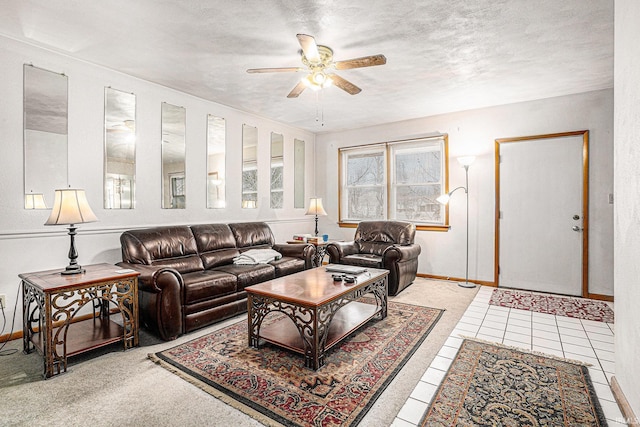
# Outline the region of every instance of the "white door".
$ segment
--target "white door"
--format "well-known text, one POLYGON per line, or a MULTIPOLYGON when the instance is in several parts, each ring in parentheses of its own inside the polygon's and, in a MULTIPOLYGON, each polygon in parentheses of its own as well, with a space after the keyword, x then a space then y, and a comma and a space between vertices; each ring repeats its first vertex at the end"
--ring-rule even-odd
POLYGON ((583 247, 587 234, 583 227, 587 224, 583 210, 583 190, 586 185, 583 164, 583 149, 587 148, 585 131, 567 136, 546 136, 528 140, 498 140, 500 160, 498 167, 499 176, 498 253, 498 286, 571 295, 583 295, 583 247))

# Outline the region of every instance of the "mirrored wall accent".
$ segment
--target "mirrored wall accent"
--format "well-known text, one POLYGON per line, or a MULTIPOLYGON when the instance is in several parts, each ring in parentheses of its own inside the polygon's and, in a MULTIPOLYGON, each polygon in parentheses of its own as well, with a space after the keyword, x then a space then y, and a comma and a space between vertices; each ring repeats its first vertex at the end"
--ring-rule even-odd
POLYGON ((303 140, 295 139, 294 142, 294 208, 305 208, 305 173, 304 169, 305 165, 305 143, 303 140))
POLYGON ((24 140, 24 209, 46 209, 52 206, 55 189, 66 188, 68 184, 68 81, 67 76, 25 64, 23 68, 24 77, 23 94, 24 140))
POLYGON ((284 170, 283 151, 283 136, 284 135, 272 132, 271 135, 271 148, 270 191, 270 207, 273 209, 283 209, 284 183, 283 174, 284 170))
POLYGON ((225 208, 226 204, 226 199, 225 195, 226 191, 225 165, 226 151, 226 126, 225 119, 208 114, 207 145, 207 208, 225 208))
POLYGON ((161 117, 162 139, 162 208, 169 209, 184 209, 186 205, 185 157, 186 153, 186 108, 177 106, 163 102, 161 117))
POLYGON ((258 192, 258 177, 257 154, 258 129, 243 123, 242 146, 243 153, 242 158, 242 208, 249 209, 253 209, 257 208, 258 192))
POLYGON ((105 107, 104 124, 104 209, 133 209, 135 205, 136 138, 136 95, 106 87, 104 98, 105 107))

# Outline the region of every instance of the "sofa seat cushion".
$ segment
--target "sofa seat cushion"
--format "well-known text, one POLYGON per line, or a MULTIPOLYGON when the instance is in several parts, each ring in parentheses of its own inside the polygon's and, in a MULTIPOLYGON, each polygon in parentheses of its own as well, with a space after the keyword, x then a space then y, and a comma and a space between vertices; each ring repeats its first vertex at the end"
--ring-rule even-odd
POLYGON ((182 275, 184 283, 184 305, 187 305, 235 293, 237 289, 237 276, 220 271, 205 270, 197 272, 187 273, 182 275))
POLYGON ((366 267, 377 268, 382 268, 382 257, 378 255, 370 254, 364 254, 356 254, 350 255, 343 257, 341 263, 344 264, 354 265, 366 267))
POLYGON ((231 274, 237 277, 237 287, 236 291, 241 291, 247 286, 257 284, 265 281, 275 279, 275 267, 269 264, 241 265, 230 264, 218 267, 209 271, 218 271, 231 274))
POLYGON ((285 256, 278 260, 273 261, 269 263, 275 267, 275 276, 280 277, 294 273, 302 271, 305 269, 305 261, 299 258, 287 257, 285 256))

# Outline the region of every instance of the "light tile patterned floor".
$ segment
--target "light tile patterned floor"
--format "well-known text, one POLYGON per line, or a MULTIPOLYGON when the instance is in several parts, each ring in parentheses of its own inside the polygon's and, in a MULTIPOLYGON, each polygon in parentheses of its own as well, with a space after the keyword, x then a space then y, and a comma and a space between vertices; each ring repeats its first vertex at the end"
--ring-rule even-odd
POLYGON ((626 425, 610 389, 610 381, 614 373, 614 324, 580 319, 489 305, 494 287, 482 287, 418 384, 392 424, 395 427, 415 427, 420 421, 462 342, 461 336, 470 336, 511 346, 590 363, 589 373, 609 425, 614 427, 626 425))

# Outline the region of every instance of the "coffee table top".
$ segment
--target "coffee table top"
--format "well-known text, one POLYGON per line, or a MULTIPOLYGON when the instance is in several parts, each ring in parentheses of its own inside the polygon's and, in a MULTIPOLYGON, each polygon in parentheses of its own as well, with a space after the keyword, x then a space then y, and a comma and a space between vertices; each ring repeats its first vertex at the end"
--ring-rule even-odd
POLYGON ((357 275, 355 283, 347 283, 343 281, 333 281, 332 273, 326 271, 326 266, 322 266, 275 279, 245 288, 248 293, 269 297, 274 297, 281 301, 293 303, 304 306, 319 306, 338 298, 370 283, 380 279, 389 274, 388 270, 371 268, 367 268, 367 272, 357 275))

